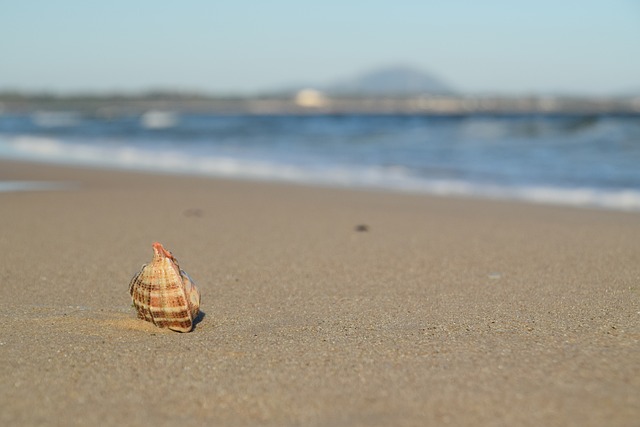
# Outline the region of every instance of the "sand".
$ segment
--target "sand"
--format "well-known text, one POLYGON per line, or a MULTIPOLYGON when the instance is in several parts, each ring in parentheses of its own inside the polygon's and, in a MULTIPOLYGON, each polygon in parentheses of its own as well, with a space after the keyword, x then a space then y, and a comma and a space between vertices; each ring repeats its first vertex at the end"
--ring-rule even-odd
POLYGON ((640 214, 526 204, 322 188, 0 162, 0 180, 19 179, 62 181, 73 184, 68 190, 0 193, 0 320, 0 425, 38 425, 413 426, 436 425, 625 426, 640 425, 640 214), (170 249, 201 288, 203 317, 190 334, 171 333, 136 319, 127 290, 130 277, 152 256, 151 243, 157 240, 170 249))

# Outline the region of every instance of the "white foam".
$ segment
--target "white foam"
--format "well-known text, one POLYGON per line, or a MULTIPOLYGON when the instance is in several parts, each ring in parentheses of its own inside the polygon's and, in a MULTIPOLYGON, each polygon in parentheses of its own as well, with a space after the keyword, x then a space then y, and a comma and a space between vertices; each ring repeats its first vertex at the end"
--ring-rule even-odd
POLYGON ((140 119, 140 122, 142 126, 148 129, 164 129, 176 126, 178 122, 178 115, 175 113, 167 111, 151 110, 143 114, 140 119))
POLYGON ((439 180, 422 178, 414 175, 405 167, 319 165, 311 167, 304 165, 286 164, 260 159, 208 155, 210 156, 191 155, 175 150, 151 150, 114 143, 90 144, 63 142, 50 138, 24 136, 6 140, 0 139, 0 157, 4 157, 60 163, 67 163, 159 172, 204 175, 240 179, 267 180, 342 187, 374 188, 405 192, 450 196, 477 197, 583 207, 587 206, 629 211, 640 211, 640 191, 632 189, 608 190, 592 188, 568 188, 528 185, 499 185, 479 184, 462 180, 439 180))
POLYGON ((435 183, 429 192, 435 194, 480 197, 507 200, 517 200, 543 204, 563 205, 581 207, 598 207, 610 209, 629 211, 640 211, 640 191, 628 189, 614 190, 605 190, 584 187, 580 188, 566 188, 528 185, 512 186, 498 186, 475 184, 454 181, 435 183))
POLYGON ((62 144, 55 139, 40 137, 17 137, 10 142, 15 151, 33 155, 37 157, 58 156, 64 154, 64 148, 62 144))

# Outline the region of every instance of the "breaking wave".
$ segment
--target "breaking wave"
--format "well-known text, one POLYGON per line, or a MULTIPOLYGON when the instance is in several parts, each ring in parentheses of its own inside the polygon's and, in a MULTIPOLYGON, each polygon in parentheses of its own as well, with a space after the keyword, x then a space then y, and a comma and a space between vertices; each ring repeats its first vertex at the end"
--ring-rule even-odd
POLYGON ((608 189, 589 187, 567 187, 547 185, 525 185, 484 183, 457 178, 438 179, 421 176, 405 166, 361 165, 319 162, 314 164, 295 163, 255 157, 207 154, 169 147, 160 149, 112 142, 97 142, 85 143, 60 140, 53 137, 22 136, 0 137, 0 157, 33 161, 166 173, 199 175, 237 179, 262 180, 349 188, 367 188, 445 196, 473 197, 522 201, 545 204, 568 205, 579 207, 593 207, 629 211, 640 211, 640 191, 633 189, 608 189))

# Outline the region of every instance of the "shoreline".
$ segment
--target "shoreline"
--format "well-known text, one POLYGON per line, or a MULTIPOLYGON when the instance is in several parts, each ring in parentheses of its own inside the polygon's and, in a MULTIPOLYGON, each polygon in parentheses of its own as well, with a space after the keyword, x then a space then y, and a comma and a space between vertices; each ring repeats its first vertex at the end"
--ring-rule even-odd
MULTIPOLYGON (((241 182, 315 188, 328 190, 385 193, 411 196, 438 197, 477 201, 515 203, 555 207, 571 207, 579 209, 598 210, 629 213, 640 213, 640 193, 631 189, 624 189, 613 191, 587 187, 565 188, 532 185, 522 186, 499 187, 492 185, 476 185, 465 182, 423 182, 410 188, 369 183, 345 183, 304 179, 250 176, 240 174, 230 175, 212 171, 189 171, 181 169, 174 170, 127 167, 122 165, 66 163, 60 161, 17 158, 18 159, 2 158, 0 164, 15 170, 12 164, 20 164, 63 169, 67 168, 92 171, 100 170, 105 172, 116 173, 171 176, 178 178, 191 178, 241 182)), ((0 194, 4 191, 14 191, 11 181, 4 182, 0 173, 0 194), (8 189, 3 191, 3 185, 8 189)), ((44 181, 30 185, 30 180, 24 180, 25 190, 29 190, 31 186, 40 185, 44 188, 57 186, 44 181)), ((72 187, 74 183, 58 183, 58 187, 72 187)))
POLYGON ((520 203, 303 186, 0 161, 0 180, 77 182, 73 191, 0 192, 0 217, 5 225, 1 236, 0 309, 4 327, 0 340, 0 423, 8 425, 279 425, 473 425, 626 426, 640 418, 640 240, 638 213, 520 203), (166 332, 136 318, 126 287, 132 275, 150 260, 152 241, 163 242, 201 289, 203 317, 190 334, 166 332))

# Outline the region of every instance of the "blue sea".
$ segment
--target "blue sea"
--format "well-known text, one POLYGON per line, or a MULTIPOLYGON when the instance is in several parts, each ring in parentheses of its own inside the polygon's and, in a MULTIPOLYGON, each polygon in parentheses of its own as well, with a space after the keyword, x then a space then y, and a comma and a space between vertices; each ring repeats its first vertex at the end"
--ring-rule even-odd
POLYGON ((100 167, 255 180, 278 181, 336 187, 381 189, 400 192, 520 200, 529 202, 640 211, 640 115, 521 115, 515 114, 493 115, 216 115, 150 111, 144 114, 101 116, 70 112, 38 112, 26 114, 0 114, 0 158, 100 167))

